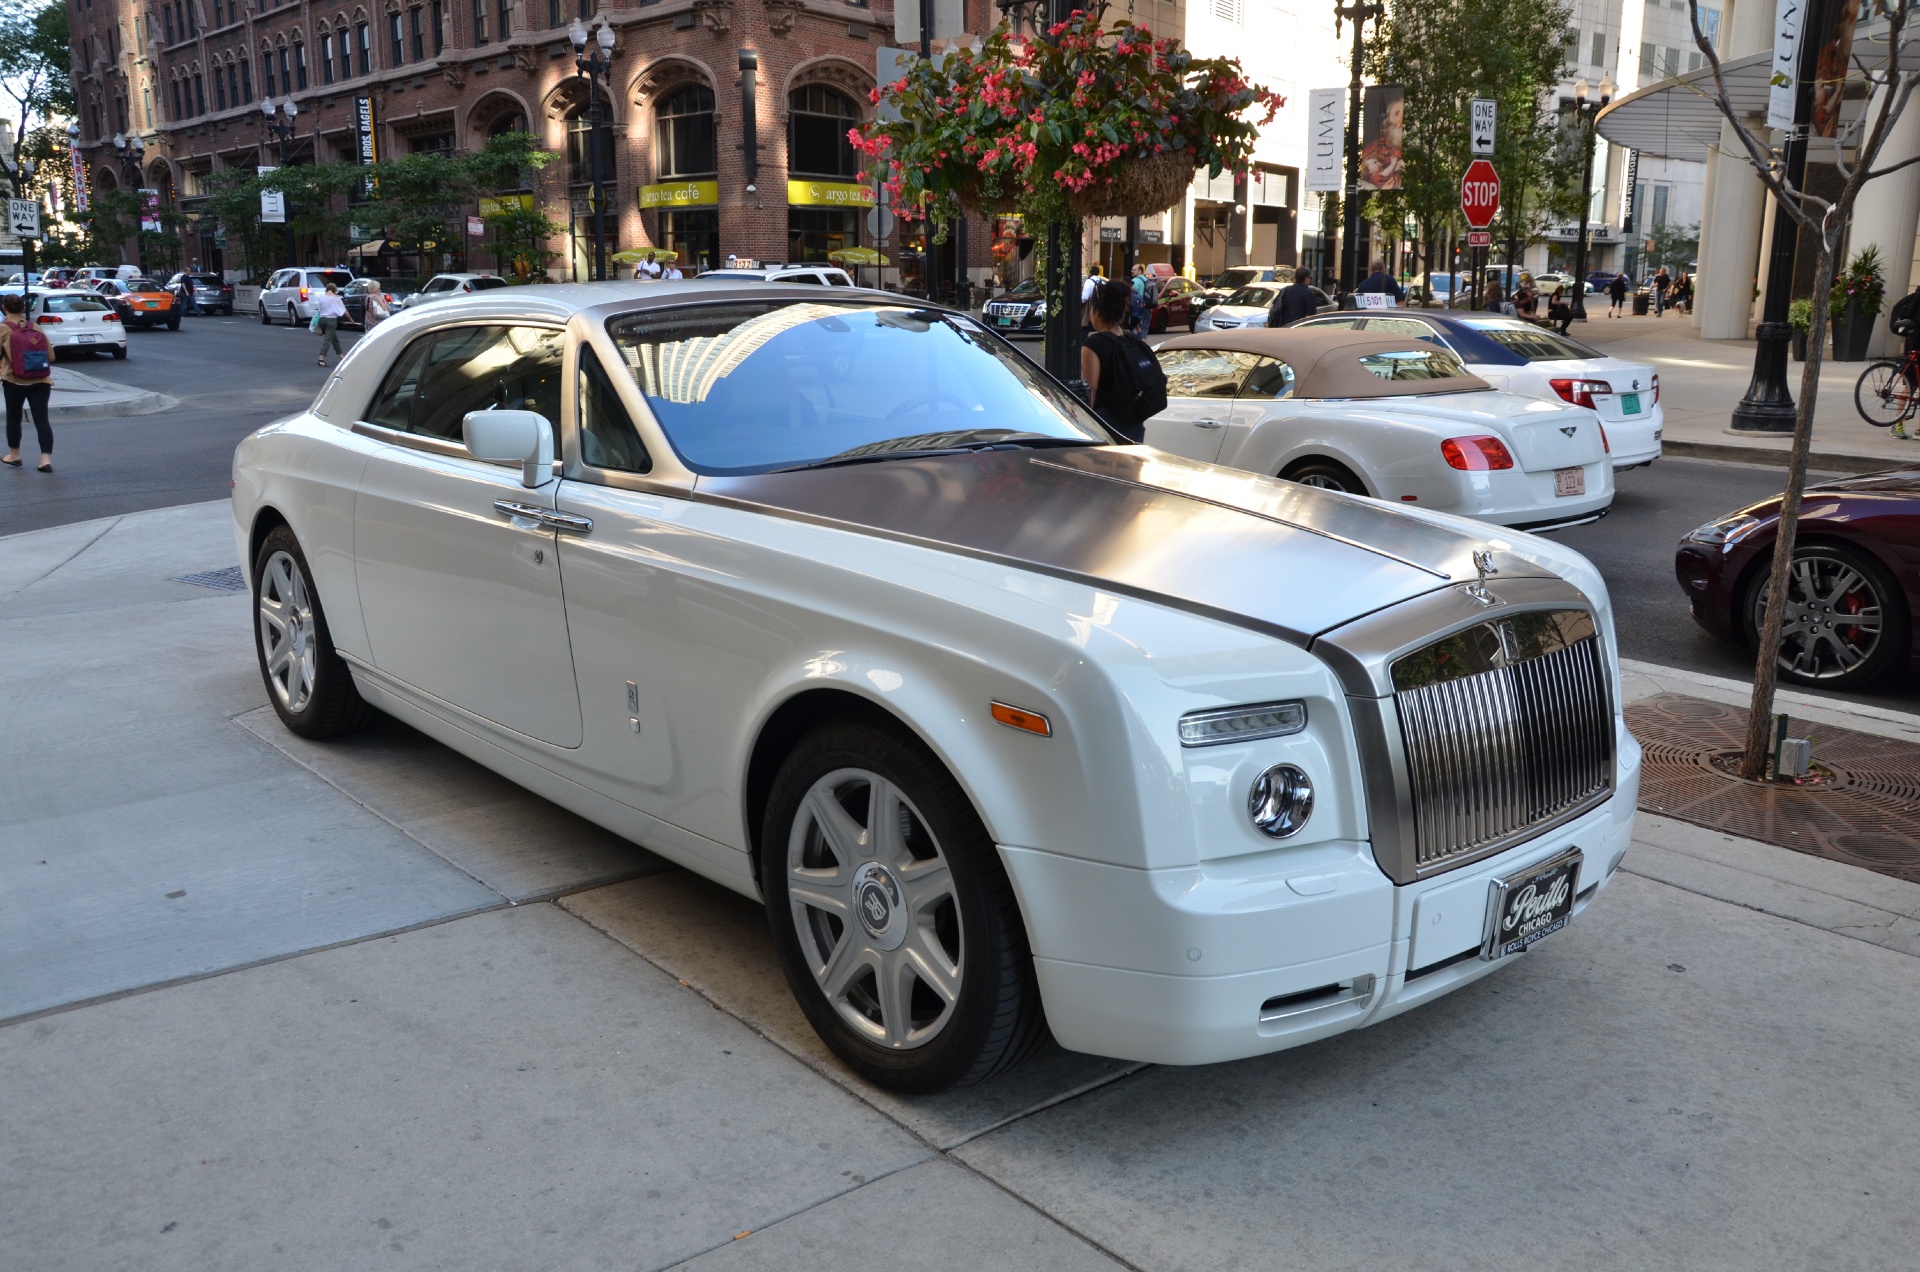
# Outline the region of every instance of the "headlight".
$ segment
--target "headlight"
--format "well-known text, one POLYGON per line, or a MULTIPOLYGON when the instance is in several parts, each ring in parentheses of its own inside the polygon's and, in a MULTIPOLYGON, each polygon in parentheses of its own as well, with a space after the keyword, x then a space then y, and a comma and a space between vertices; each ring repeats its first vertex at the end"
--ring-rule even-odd
POLYGON ((1307 725, 1306 705, 1299 701, 1286 701, 1193 712, 1182 716, 1178 725, 1182 746, 1191 747, 1275 737, 1301 732, 1307 725))
POLYGON ((1727 550, 1755 531, 1762 523, 1758 518, 1745 514, 1735 514, 1697 528, 1686 536, 1688 540, 1711 546, 1718 546, 1727 550))
POLYGON ((1314 797, 1312 783, 1304 771, 1291 764, 1278 764, 1267 769, 1256 778, 1248 793, 1248 813, 1256 828, 1268 837, 1285 838, 1294 835, 1305 825, 1311 814, 1314 797))

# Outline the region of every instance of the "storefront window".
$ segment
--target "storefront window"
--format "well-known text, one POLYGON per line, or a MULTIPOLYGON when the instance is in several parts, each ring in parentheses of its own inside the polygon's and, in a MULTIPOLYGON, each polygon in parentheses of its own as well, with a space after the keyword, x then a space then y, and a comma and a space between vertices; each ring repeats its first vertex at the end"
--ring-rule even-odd
POLYGON ((701 84, 689 84, 679 89, 663 101, 657 110, 658 136, 657 172, 660 178, 712 175, 718 170, 714 120, 715 98, 711 89, 701 84))
POLYGON ((853 102, 841 93, 820 85, 809 85, 792 91, 789 103, 789 169, 796 175, 822 176, 848 180, 860 174, 860 166, 848 138, 848 131, 859 122, 859 113, 853 102))
POLYGON ((659 215, 661 228, 658 240, 661 246, 679 253, 678 265, 687 277, 693 277, 697 272, 720 267, 718 210, 713 208, 662 211, 659 215))
POLYGON ((789 262, 828 262, 831 253, 858 246, 859 211, 853 209, 792 207, 789 211, 789 262))

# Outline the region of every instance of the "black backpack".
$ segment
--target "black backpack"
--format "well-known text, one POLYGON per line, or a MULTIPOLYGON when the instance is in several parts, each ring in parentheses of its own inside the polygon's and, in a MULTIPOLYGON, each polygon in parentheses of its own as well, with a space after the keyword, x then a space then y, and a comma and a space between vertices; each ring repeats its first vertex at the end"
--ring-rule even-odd
POLYGON ((1168 381, 1153 350, 1137 334, 1121 333, 1115 336, 1119 344, 1121 356, 1115 360, 1116 373, 1108 408, 1116 416, 1137 425, 1165 410, 1168 404, 1168 381))

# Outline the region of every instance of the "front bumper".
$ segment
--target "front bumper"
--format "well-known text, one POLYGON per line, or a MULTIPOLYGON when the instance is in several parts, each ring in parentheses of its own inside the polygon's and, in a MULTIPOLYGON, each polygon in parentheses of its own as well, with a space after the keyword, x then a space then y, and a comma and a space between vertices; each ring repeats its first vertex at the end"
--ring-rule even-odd
POLYGON ((1576 918, 1602 891, 1630 843, 1639 784, 1640 748, 1620 726, 1617 788, 1611 799, 1582 816, 1497 855, 1399 888, 1390 883, 1361 843, 1344 864, 1330 869, 1324 857, 1294 873, 1275 866, 1276 853, 1155 872, 1120 868, 1025 848, 1000 849, 1024 910, 1047 1019, 1056 1039, 1068 1049, 1130 1060, 1172 1064, 1215 1063, 1282 1050, 1390 1018, 1490 973, 1514 958, 1490 962, 1478 958, 1490 882, 1577 845, 1584 853, 1576 918))

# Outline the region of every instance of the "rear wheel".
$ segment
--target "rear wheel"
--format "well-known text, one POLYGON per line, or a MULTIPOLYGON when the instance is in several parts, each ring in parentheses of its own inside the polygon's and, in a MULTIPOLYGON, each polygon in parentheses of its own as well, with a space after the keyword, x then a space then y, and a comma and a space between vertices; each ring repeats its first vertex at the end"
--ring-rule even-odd
POLYGON ((287 307, 287 318, 289 327, 298 327, 301 323, 295 305, 290 302, 287 307))
POLYGON ((1280 474, 1282 479, 1317 488, 1364 496, 1368 493, 1364 484, 1352 471, 1336 461, 1325 459, 1311 459, 1295 463, 1280 474))
POLYGON ((166 325, 169 331, 177 332, 180 328, 181 320, 178 316, 168 321, 166 325))
POLYGON ((836 1055, 867 1079, 894 1090, 921 1094, 982 1081, 1023 1059, 1045 1035, 1031 955, 1011 886, 991 839, 960 786, 916 738, 893 724, 851 718, 821 726, 788 755, 773 785, 760 843, 760 878, 773 934, 789 985, 816 1031, 836 1055))
POLYGON ((1868 422, 1879 427, 1889 427, 1915 412, 1917 385, 1903 373, 1904 362, 1899 360, 1881 360, 1869 364, 1857 381, 1854 395, 1857 412, 1868 422))
POLYGON ((117 360, 124 360, 127 356, 127 348, 123 345, 114 347, 110 351, 113 358, 117 360))
POLYGON ((256 648, 260 669, 273 707, 284 724, 297 735, 318 740, 344 735, 364 727, 376 714, 358 695, 348 667, 332 646, 326 618, 301 547, 291 530, 282 524, 269 533, 256 556, 253 568, 256 648))
MULTIPOLYGON (((1789 587, 1778 659, 1779 675, 1795 683, 1831 688, 1851 688, 1876 680, 1900 660, 1908 646, 1910 615, 1899 587, 1880 563, 1859 550, 1831 544, 1797 544, 1789 575, 1789 587)), ((1749 640, 1756 642, 1765 617, 1772 562, 1762 561, 1747 588, 1746 629, 1749 640)))

